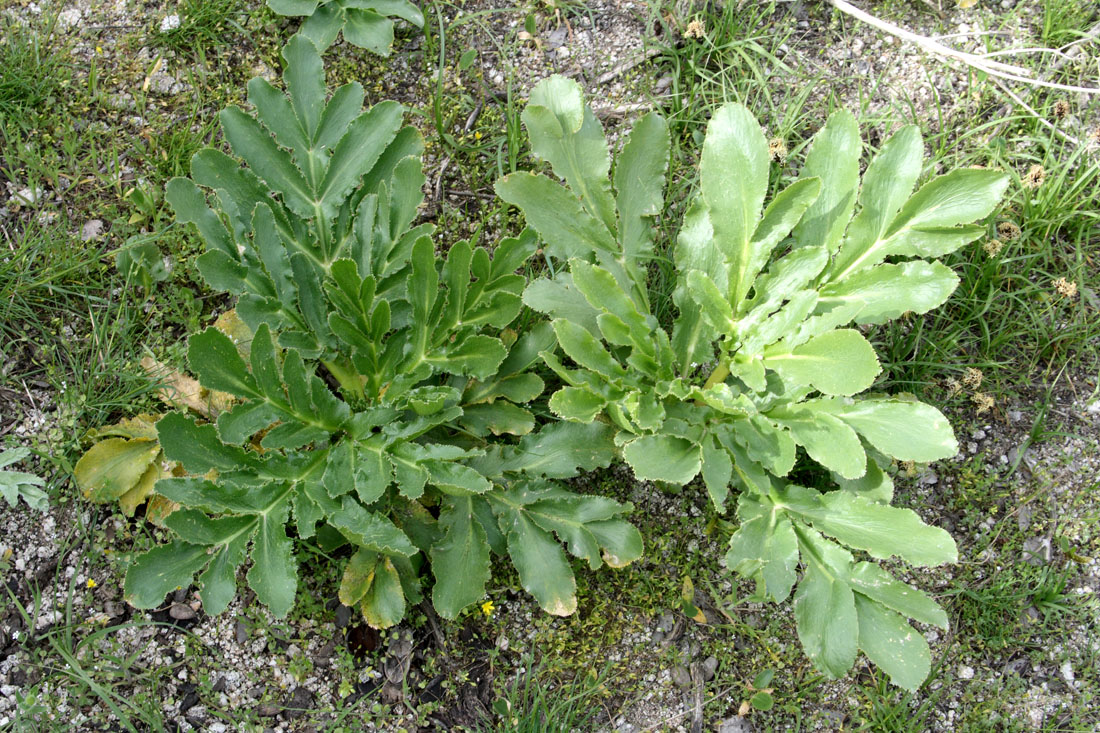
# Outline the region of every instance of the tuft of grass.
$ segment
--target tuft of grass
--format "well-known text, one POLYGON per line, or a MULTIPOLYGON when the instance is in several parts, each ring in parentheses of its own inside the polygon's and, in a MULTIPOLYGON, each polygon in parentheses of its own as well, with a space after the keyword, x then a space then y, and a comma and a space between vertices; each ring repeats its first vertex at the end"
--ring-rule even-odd
POLYGON ((541 664, 536 663, 532 654, 526 654, 521 661, 519 673, 492 704, 495 719, 484 720, 477 730, 486 733, 557 733, 561 731, 586 730, 594 729, 600 707, 596 704, 606 681, 607 670, 597 674, 592 670, 576 679, 555 688, 542 674, 541 664))
POLYGON ((1090 0, 1042 0, 1040 37, 1044 45, 1051 47, 1059 47, 1083 37, 1091 24, 1097 20, 1098 13, 1096 4, 1090 0))
POLYGON ((33 128, 33 116, 55 101, 61 90, 68 84, 71 77, 71 66, 65 55, 52 47, 56 15, 41 23, 25 25, 9 15, 0 15, 0 68, 3 72, 0 76, 0 129, 12 125, 19 125, 29 129, 33 128))
POLYGON ((202 56, 207 52, 227 44, 230 33, 248 34, 241 21, 246 13, 246 7, 242 0, 181 0, 173 13, 179 17, 178 27, 153 30, 153 46, 173 51, 183 56, 202 56))

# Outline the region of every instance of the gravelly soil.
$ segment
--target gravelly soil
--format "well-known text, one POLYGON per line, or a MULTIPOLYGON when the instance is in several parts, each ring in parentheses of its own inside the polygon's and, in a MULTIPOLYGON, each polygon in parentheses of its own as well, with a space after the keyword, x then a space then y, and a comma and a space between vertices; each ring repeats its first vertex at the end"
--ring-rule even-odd
MULTIPOLYGON (((744 720, 758 729, 838 729, 869 711, 870 669, 858 665, 849 679, 817 683, 797 647, 787 609, 731 604, 740 588, 717 566, 725 548, 705 531, 704 497, 696 491, 670 496, 617 470, 590 481, 635 503, 650 546, 646 559, 607 582, 581 573, 582 608, 573 619, 549 618, 515 588, 509 569, 497 568, 492 596, 497 607, 490 619, 474 613, 461 623, 441 625, 427 607, 391 634, 379 635, 362 626, 333 599, 337 581, 331 566, 304 580, 300 605, 287 621, 275 621, 243 591, 223 616, 207 617, 193 592, 184 589, 154 613, 135 612, 122 601, 120 587, 132 534, 147 531, 111 510, 74 501, 54 505, 46 517, 0 506, 0 544, 11 551, 3 569, 14 602, 0 611, 0 728, 95 729, 111 715, 77 680, 82 670, 94 670, 120 700, 161 713, 168 727, 181 730, 452 729, 489 714, 494 689, 521 672, 525 650, 560 656, 578 675, 610 665, 594 726, 608 730, 690 729, 697 706, 708 730, 735 716, 746 695, 745 682, 764 667, 775 668, 776 709, 744 720), (679 578, 690 561, 699 604, 712 624, 697 625, 671 610, 675 597, 635 602, 659 578, 679 578), (62 670, 34 666, 31 659, 62 660, 51 649, 51 634, 73 626, 76 654, 62 670), (32 687, 47 705, 39 711, 17 699, 32 687)), ((954 622, 949 634, 926 631, 938 670, 932 682, 908 702, 910 712, 928 708, 928 729, 950 731, 983 717, 995 729, 1065 730, 1071 711, 1098 726, 1097 677, 1100 617, 1100 536, 1096 495, 1100 417, 1095 371, 1079 371, 1056 385, 1046 416, 1046 430, 1061 434, 1030 446, 1027 441, 1048 385, 1015 384, 1020 400, 979 416, 964 395, 944 398, 964 449, 958 458, 899 479, 898 501, 953 532, 960 544, 960 566, 910 574, 910 579, 946 601, 954 622), (974 646, 974 613, 964 602, 1007 570, 1024 565, 1065 574, 1064 601, 1072 607, 1059 636, 1026 633, 1045 611, 1029 601, 994 623, 1020 628, 1007 649, 974 646), (956 499, 977 486, 991 499, 986 517, 956 499)), ((541 43, 515 41, 525 13, 500 11, 461 28, 450 42, 482 46, 479 60, 487 87, 503 95, 513 73, 521 94, 550 72, 566 73, 583 81, 607 120, 628 119, 662 81, 642 60, 655 24, 645 3, 606 1, 548 31, 541 43), (486 31, 503 40, 501 48, 487 42, 486 31)), ((797 31, 786 44, 784 62, 830 79, 819 95, 831 94, 890 128, 903 106, 933 127, 962 124, 973 115, 965 76, 860 26, 828 27, 822 9, 794 4, 797 31), (882 79, 869 93, 861 78, 882 79)), ((67 4, 59 19, 61 31, 74 36, 73 56, 84 60, 136 29, 157 29, 169 10, 154 3, 140 8, 119 2, 67 4)), ((374 91, 425 108, 433 81, 420 74, 424 54, 418 37, 409 33, 374 91)), ((33 389, 5 397, 7 430, 23 439, 66 423, 48 392, 33 389)), ((911 16, 904 22, 918 32, 968 32, 998 11, 911 16)), ((188 90, 187 60, 168 58, 147 83, 166 103, 188 90)), ((434 194, 459 202, 469 181, 431 150, 427 160, 434 194)), ((1096 122, 1095 111, 1070 118, 1066 130, 1084 139, 1096 122)), ((119 74, 118 105, 125 110, 132 80, 119 74)), ((130 60, 147 69, 154 55, 143 48, 130 60)), ((275 73, 259 62, 243 76, 275 73)), ((5 12, 37 13, 34 3, 5 12)), ((10 205, 0 215, 18 218, 10 205)))

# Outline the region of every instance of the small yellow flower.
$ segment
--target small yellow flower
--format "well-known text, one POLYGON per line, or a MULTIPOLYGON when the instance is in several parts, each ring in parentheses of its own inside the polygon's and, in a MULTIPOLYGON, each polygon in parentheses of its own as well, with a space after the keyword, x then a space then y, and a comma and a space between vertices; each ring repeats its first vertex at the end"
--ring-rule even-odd
POLYGON ((90 589, 96 588, 97 584, 95 580, 91 578, 89 578, 86 583, 87 588, 90 589))
POLYGON ((488 600, 483 602, 480 607, 483 614, 487 617, 491 617, 495 609, 494 604, 492 600, 488 600))

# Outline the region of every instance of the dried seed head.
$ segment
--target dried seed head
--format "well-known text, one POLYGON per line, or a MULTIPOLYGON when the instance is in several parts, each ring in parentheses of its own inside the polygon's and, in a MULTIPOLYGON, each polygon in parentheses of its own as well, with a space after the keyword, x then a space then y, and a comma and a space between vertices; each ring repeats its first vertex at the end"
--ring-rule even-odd
POLYGON ((997 226, 997 232, 999 237, 1005 241, 1016 241, 1021 235, 1021 230, 1019 226, 1013 222, 1007 221, 1002 221, 997 226))
POLYGON ((695 19, 688 23, 685 32, 685 37, 699 39, 705 37, 705 27, 702 21, 695 19))
POLYGON ((984 378, 984 374, 980 369, 974 368, 967 368, 961 380, 963 385, 970 389, 974 390, 981 386, 984 378))
POLYGON ((993 408, 995 401, 992 396, 980 392, 976 392, 971 395, 971 400, 976 408, 976 414, 983 414, 993 408))
POLYGON ((768 144, 769 154, 772 161, 776 163, 782 164, 785 160, 788 154, 788 150, 784 140, 778 137, 770 139, 768 144))
POLYGON ((1078 290, 1076 282, 1070 281, 1064 277, 1060 277, 1053 281, 1053 285, 1057 294, 1066 299, 1073 299, 1077 296, 1078 290))
POLYGON ((1025 188, 1032 189, 1038 188, 1043 182, 1045 178, 1045 171, 1042 165, 1038 164, 1034 164, 1029 169, 1027 173, 1022 180, 1022 184, 1025 188))
POLYGON ((1064 119, 1070 114, 1070 106, 1068 102, 1060 99, 1055 102, 1052 109, 1052 114, 1055 119, 1060 120, 1064 119))
POLYGON ((963 388, 959 381, 953 378, 947 378, 944 382, 944 386, 948 392, 948 397, 953 397, 961 393, 963 388))
POLYGON ((1004 245, 1002 241, 998 239, 991 239, 983 244, 983 248, 987 255, 991 258, 997 257, 1003 248, 1004 245))

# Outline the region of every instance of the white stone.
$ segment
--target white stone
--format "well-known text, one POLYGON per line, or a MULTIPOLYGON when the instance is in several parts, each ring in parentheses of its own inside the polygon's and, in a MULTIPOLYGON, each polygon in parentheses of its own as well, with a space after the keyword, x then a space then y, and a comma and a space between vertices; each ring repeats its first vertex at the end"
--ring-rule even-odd
POLYGON ((959 678, 967 680, 973 679, 975 675, 975 672, 973 668, 969 666, 964 666, 959 668, 958 673, 959 678))
POLYGON ((159 28, 162 34, 180 27, 180 17, 176 14, 166 16, 162 21, 159 28))

